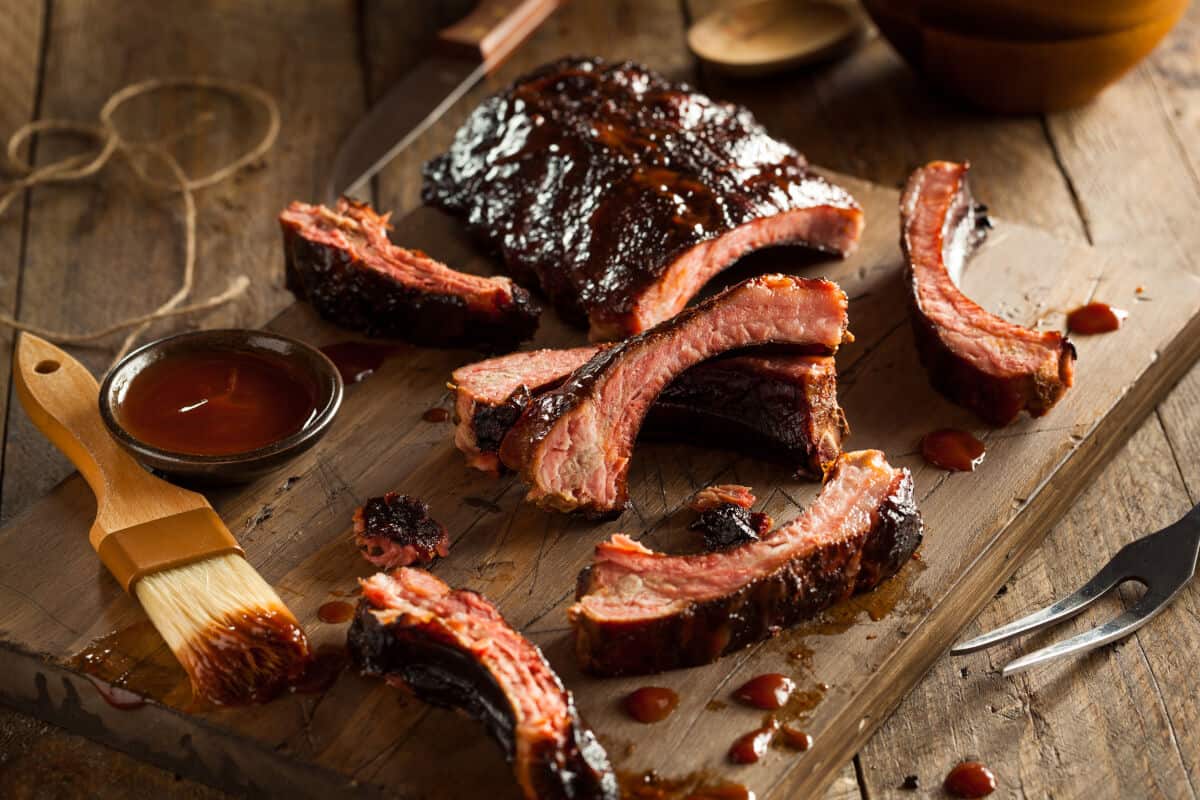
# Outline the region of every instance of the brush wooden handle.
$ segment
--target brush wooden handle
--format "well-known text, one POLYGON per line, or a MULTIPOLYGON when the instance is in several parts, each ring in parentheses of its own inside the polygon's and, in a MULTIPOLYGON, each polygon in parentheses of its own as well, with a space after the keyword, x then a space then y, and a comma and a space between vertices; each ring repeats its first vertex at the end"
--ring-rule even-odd
POLYGON ((142 575, 224 552, 241 552, 235 541, 202 495, 175 486, 150 474, 112 438, 101 418, 98 405, 99 384, 82 364, 49 342, 24 332, 17 342, 13 376, 17 395, 33 423, 81 472, 97 498, 97 516, 90 534, 91 544, 126 590, 142 575))
POLYGON ((494 71, 515 51, 564 0, 481 0, 467 16, 439 32, 438 40, 444 50, 483 63, 489 73, 494 71))

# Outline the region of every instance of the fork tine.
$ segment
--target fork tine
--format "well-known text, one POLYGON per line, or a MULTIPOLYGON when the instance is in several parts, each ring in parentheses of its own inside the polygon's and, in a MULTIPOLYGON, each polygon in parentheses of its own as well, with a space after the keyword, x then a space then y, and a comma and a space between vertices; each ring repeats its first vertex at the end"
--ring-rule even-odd
POLYGON ((1102 625, 1053 645, 1034 651, 1011 662, 1002 669, 1001 674, 1007 677, 1059 658, 1073 654, 1086 652, 1131 634, 1167 607, 1169 602, 1182 586, 1165 595, 1148 593, 1130 610, 1102 625))
POLYGON ((952 655, 961 655, 977 651, 1026 633, 1036 631, 1078 614, 1124 579, 1111 560, 1090 580, 1075 592, 1047 607, 986 633, 953 646, 950 651, 952 655))

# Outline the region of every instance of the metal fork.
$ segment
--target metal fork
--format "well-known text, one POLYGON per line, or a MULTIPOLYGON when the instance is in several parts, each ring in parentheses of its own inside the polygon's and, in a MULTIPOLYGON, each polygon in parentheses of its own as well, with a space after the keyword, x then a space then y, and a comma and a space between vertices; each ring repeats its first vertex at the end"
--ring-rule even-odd
POLYGON ((955 656, 980 650, 1021 635, 1042 629, 1077 615, 1102 596, 1126 581, 1135 580, 1147 586, 1147 591, 1132 608, 1109 622, 1060 642, 1020 657, 1002 668, 1002 675, 1009 676, 1062 657, 1091 650, 1131 634, 1163 610, 1188 583, 1195 573, 1200 552, 1200 504, 1181 519, 1168 527, 1127 544, 1089 581, 1074 593, 1048 607, 982 635, 957 644, 950 651, 955 656))

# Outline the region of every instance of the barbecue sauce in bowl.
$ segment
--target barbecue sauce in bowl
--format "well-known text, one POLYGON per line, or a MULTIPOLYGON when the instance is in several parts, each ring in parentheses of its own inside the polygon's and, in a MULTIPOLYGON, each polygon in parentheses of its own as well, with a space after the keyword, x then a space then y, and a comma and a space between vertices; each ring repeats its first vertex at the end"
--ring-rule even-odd
POLYGON ((100 415, 115 440, 145 466, 191 484, 217 485, 250 481, 271 471, 312 446, 329 430, 343 398, 343 382, 334 363, 318 350, 302 342, 271 332, 242 329, 219 329, 182 333, 152 342, 132 352, 113 367, 100 386, 100 415))
POLYGON ((162 450, 191 455, 221 456, 253 451, 284 439, 304 429, 318 412, 318 390, 311 378, 286 360, 253 352, 233 350, 196 351, 173 353, 147 365, 129 382, 116 414, 120 423, 133 437, 162 450))

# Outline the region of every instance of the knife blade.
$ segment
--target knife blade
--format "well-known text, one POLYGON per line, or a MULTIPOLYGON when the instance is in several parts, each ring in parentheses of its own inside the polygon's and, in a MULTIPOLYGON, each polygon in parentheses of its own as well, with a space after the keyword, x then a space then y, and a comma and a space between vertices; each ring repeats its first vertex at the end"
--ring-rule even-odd
POLYGON ((422 62, 390 89, 354 128, 338 149, 332 164, 324 193, 326 202, 334 202, 343 194, 353 194, 431 126, 453 105, 501 64, 564 0, 482 0, 467 17, 438 33, 437 54, 422 62))

